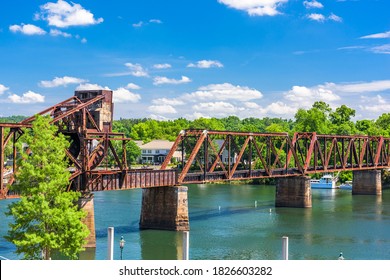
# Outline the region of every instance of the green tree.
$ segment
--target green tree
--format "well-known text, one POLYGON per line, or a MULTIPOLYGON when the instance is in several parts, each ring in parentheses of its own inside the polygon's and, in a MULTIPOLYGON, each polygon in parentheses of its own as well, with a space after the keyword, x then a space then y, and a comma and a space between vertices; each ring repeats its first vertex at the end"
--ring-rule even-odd
POLYGON ((224 126, 227 131, 240 131, 242 127, 242 124, 240 119, 236 116, 230 116, 228 117, 222 118, 221 121, 222 122, 224 126))
MULTIPOLYGON (((126 161, 128 168, 132 163, 136 163, 141 154, 141 150, 136 143, 136 142, 132 141, 128 141, 126 144, 126 155, 127 163, 126 161)), ((123 149, 122 142, 120 141, 113 141, 112 143, 115 150, 119 158, 122 159, 123 153, 123 149)), ((108 160, 110 165, 115 165, 116 163, 114 156, 110 153, 109 154, 109 158, 108 160)))
POLYGON ((286 126, 285 128, 282 124, 280 124, 274 123, 266 127, 266 132, 274 133, 287 132, 286 126))
POLYGON ((76 203, 81 193, 66 190, 69 183, 70 172, 68 171, 65 150, 70 145, 63 135, 57 133, 57 127, 49 124, 50 118, 37 115, 31 130, 26 130, 21 141, 28 145, 27 152, 22 150, 22 156, 19 162, 19 168, 16 174, 16 183, 12 188, 20 194, 20 200, 11 204, 6 214, 14 218, 10 225, 6 239, 16 245, 16 254, 23 254, 23 259, 49 259, 53 250, 71 259, 77 258, 79 252, 83 250, 85 239, 89 234, 89 229, 80 221, 86 216, 85 212, 79 209, 76 203))
POLYGON ((340 125, 345 123, 349 123, 351 121, 351 117, 354 117, 356 111, 353 109, 345 105, 341 105, 340 107, 336 108, 335 112, 330 113, 330 118, 332 123, 336 125, 340 125))
POLYGON ((299 109, 295 115, 296 122, 294 130, 300 132, 316 132, 320 134, 329 134, 329 122, 326 110, 325 112, 322 107, 318 108, 318 106, 313 105, 312 109, 307 110, 303 109, 299 109))
POLYGON ((219 119, 215 118, 204 118, 202 117, 195 120, 190 124, 190 128, 195 129, 217 130, 225 130, 225 128, 223 124, 219 119))
POLYGON ((335 112, 330 113, 330 120, 333 126, 332 131, 333 133, 341 135, 348 135, 355 134, 356 130, 355 125, 351 120, 351 118, 355 116, 355 110, 345 105, 341 105, 340 107, 336 108, 335 112))
POLYGON ((380 130, 380 134, 384 136, 390 136, 390 113, 384 113, 380 116, 379 116, 375 123, 380 130))
POLYGON ((362 134, 372 136, 382 135, 383 136, 387 136, 386 131, 381 129, 378 126, 374 120, 358 120, 355 125, 358 134, 362 134))

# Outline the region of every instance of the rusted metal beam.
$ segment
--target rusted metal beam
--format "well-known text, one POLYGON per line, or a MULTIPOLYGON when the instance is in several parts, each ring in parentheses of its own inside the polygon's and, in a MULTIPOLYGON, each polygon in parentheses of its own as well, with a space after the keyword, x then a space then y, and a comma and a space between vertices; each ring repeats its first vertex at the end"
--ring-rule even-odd
POLYGON ((378 144, 377 151, 375 155, 374 164, 375 167, 377 167, 379 163, 379 159, 382 151, 382 147, 384 143, 384 138, 382 137, 380 137, 378 144))
POLYGON ((104 98, 104 96, 98 96, 84 103, 82 103, 71 109, 72 110, 67 111, 59 116, 55 118, 51 121, 51 123, 55 123, 60 120, 81 110, 84 108, 85 108, 104 98))
MULTIPOLYGON (((76 100, 75 97, 70 97, 72 98, 67 99, 64 101, 48 108, 42 111, 37 114, 36 115, 43 115, 48 113, 61 106, 61 104, 66 103, 72 100, 76 100)), ((22 121, 21 124, 26 124, 30 123, 35 120, 35 114, 34 116, 28 118, 22 121)))
POLYGON ((181 131, 177 137, 174 143, 164 161, 160 169, 163 170, 165 170, 170 162, 173 156, 182 140, 184 135, 185 135, 185 131, 181 131))
POLYGON ((226 177, 228 177, 228 173, 222 160, 221 157, 220 157, 224 150, 226 145, 227 139, 225 139, 218 152, 216 150, 213 143, 210 138, 208 138, 209 144, 212 149, 216 155, 216 158, 209 170, 209 172, 213 172, 215 169, 218 163, 219 163, 226 175, 226 177))
POLYGON ((33 126, 30 124, 14 123, 0 123, 0 127, 9 128, 30 128, 33 126))
POLYGON ((231 171, 230 170, 229 179, 231 179, 232 178, 237 168, 239 163, 241 160, 243 154, 250 140, 251 136, 247 136, 247 137, 241 149, 239 154, 233 167, 231 171))
POLYGON ((206 138, 208 132, 205 130, 200 135, 195 146, 192 151, 188 159, 187 158, 187 162, 182 171, 178 179, 179 183, 183 182, 183 180, 188 171, 189 171, 190 167, 196 156, 199 151, 200 148, 206 138))

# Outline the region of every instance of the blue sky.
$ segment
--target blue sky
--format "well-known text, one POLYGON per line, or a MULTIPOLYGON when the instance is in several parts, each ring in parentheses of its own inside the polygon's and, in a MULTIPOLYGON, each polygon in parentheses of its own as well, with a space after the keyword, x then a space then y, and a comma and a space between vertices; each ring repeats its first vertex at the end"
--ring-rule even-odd
POLYGON ((317 100, 325 101, 333 108, 345 104, 356 110, 356 119, 372 119, 390 111, 390 0, 380 0, 164 0, 114 0, 106 1, 76 0, 72 2, 63 0, 37 1, 14 0, 2 2, 0 12, 0 116, 7 116, 16 114, 31 115, 70 97, 76 89, 108 88, 114 91, 115 119, 147 117, 162 119, 237 116, 241 118, 252 117, 273 117, 292 118, 298 108, 308 108, 317 100))

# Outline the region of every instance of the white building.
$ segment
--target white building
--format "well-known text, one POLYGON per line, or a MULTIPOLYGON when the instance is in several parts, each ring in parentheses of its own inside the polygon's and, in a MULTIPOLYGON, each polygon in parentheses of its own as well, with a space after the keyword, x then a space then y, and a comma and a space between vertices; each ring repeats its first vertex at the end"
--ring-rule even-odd
MULTIPOLYGON (((154 140, 150 142, 145 144, 141 144, 137 143, 139 146, 141 150, 141 154, 140 161, 142 164, 159 164, 163 163, 166 157, 170 151, 174 143, 170 141, 166 140, 154 140)), ((177 162, 181 161, 182 157, 182 153, 179 151, 175 151, 173 155, 172 159, 175 159, 177 162)))
MULTIPOLYGON (((229 162, 229 153, 227 147, 227 145, 225 145, 224 149, 221 155, 220 156, 221 160, 224 164, 228 164, 229 162)), ((214 140, 214 142, 216 145, 218 149, 217 152, 221 148, 224 142, 224 140, 223 140, 217 139, 219 140, 214 140)), ((230 163, 233 164, 236 162, 237 156, 238 156, 236 152, 234 152, 233 155, 230 156, 230 163)))

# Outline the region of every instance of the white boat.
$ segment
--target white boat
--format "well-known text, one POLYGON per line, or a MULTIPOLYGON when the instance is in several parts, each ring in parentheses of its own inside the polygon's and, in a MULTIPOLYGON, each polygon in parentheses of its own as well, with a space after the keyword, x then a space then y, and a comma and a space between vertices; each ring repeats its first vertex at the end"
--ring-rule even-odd
POLYGON ((346 182, 340 185, 339 188, 345 190, 352 190, 352 181, 346 181, 346 182))
POLYGON ((335 189, 336 187, 336 183, 338 179, 338 176, 335 176, 335 177, 331 174, 325 174, 319 179, 311 179, 310 181, 312 190, 313 189, 335 189))

